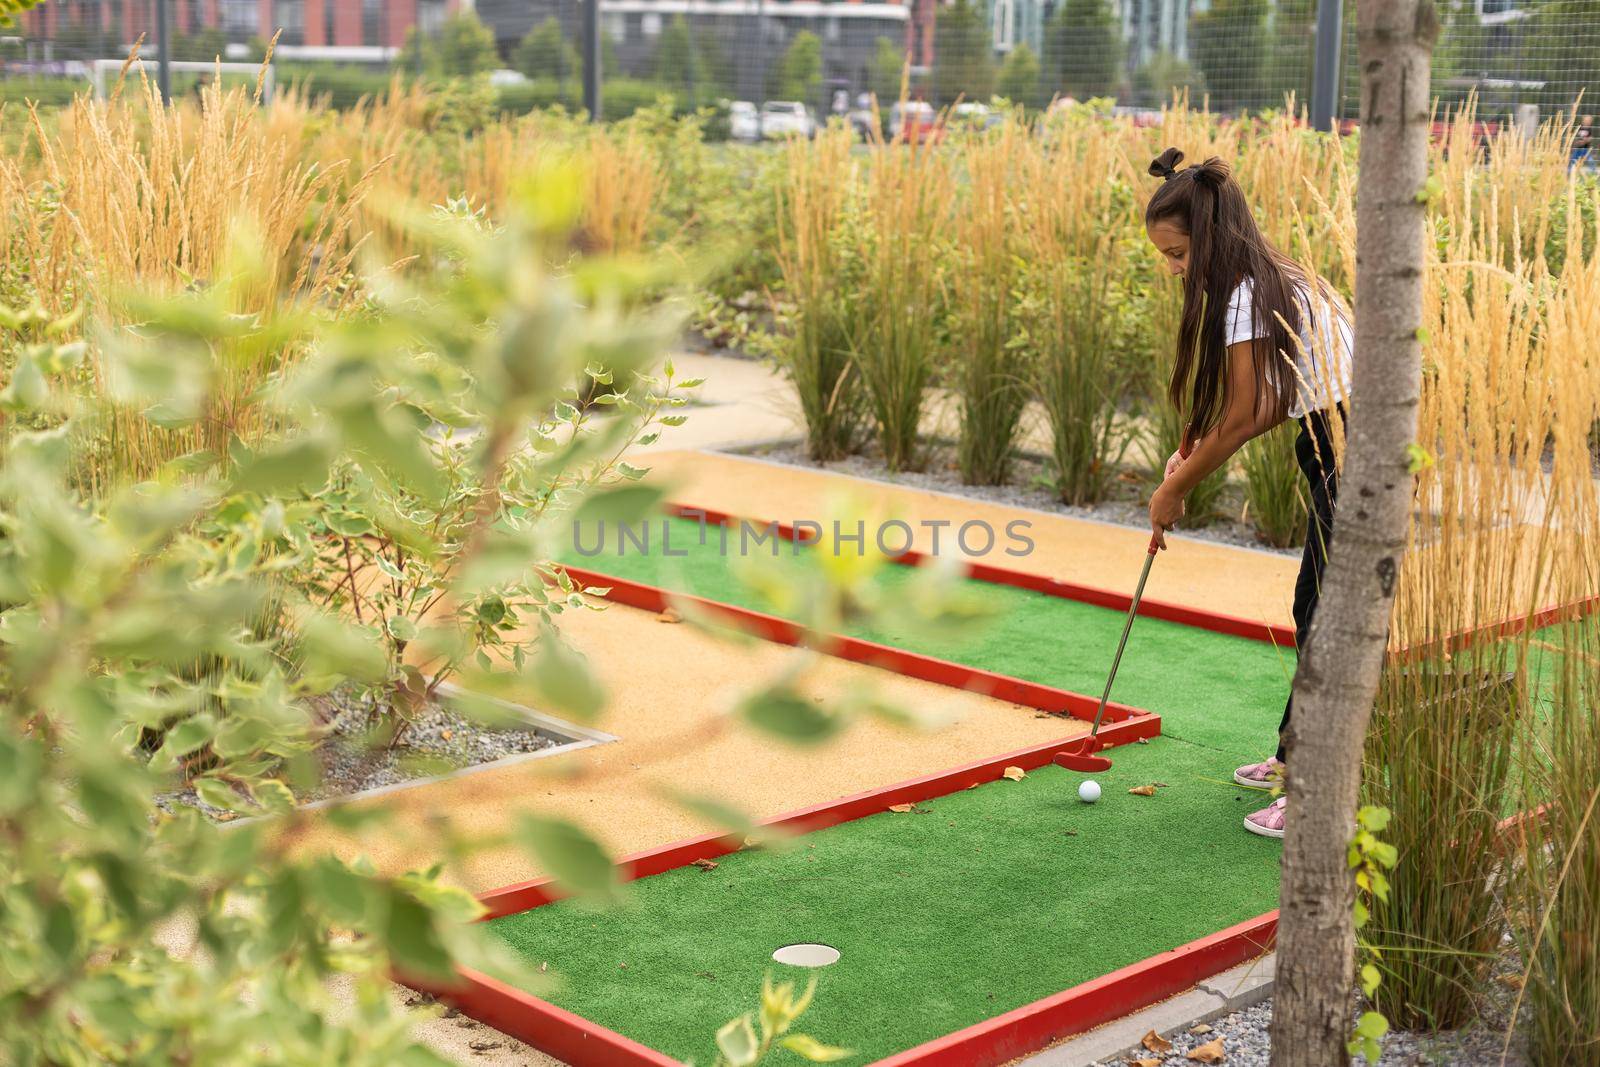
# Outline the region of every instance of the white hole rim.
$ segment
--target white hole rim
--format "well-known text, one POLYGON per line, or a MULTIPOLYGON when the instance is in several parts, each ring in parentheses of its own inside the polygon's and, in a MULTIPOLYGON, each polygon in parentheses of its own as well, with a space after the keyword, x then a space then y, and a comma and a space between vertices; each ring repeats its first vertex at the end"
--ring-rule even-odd
POLYGON ((817 943, 797 943, 780 947, 772 953, 772 959, 779 963, 792 966, 812 968, 826 967, 838 962, 841 956, 840 951, 828 945, 817 943))

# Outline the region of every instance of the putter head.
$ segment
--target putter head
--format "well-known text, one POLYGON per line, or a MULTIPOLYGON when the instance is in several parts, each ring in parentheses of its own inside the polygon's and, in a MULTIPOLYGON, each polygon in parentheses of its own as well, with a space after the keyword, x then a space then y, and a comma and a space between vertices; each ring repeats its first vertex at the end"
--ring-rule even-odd
POLYGON ((1108 771, 1112 765, 1110 759, 1094 754, 1102 748, 1097 736, 1091 734, 1068 745, 1053 758, 1055 764, 1069 770, 1088 773, 1108 771))

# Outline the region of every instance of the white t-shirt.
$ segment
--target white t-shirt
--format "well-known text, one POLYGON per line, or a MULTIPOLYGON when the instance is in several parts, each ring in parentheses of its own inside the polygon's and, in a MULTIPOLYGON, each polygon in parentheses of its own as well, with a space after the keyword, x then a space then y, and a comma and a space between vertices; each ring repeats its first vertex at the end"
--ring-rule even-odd
MULTIPOLYGON (((1353 326, 1340 306, 1325 296, 1312 297, 1308 286, 1300 283, 1296 293, 1300 306, 1299 342, 1291 355, 1295 380, 1294 399, 1288 411, 1290 417, 1299 418, 1309 411, 1326 410, 1350 396, 1353 326)), ((1246 278, 1232 293, 1225 318, 1226 346, 1270 335, 1266 325, 1256 322, 1253 304, 1253 279, 1246 278)))

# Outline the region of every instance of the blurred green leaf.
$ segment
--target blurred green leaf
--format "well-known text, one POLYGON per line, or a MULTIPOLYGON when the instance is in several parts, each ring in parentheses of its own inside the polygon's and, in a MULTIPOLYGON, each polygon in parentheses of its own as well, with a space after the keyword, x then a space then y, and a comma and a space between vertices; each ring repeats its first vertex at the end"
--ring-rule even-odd
POLYGON ((564 820, 528 815, 519 820, 517 834, 522 844, 532 852, 543 869, 568 892, 584 897, 615 898, 621 889, 621 881, 613 862, 602 847, 584 830, 564 820))
POLYGON ((605 692, 583 658, 571 650, 553 629, 547 629, 541 638, 534 656, 530 678, 540 699, 561 711, 585 721, 593 721, 603 708, 606 700, 605 692))
POLYGON ((795 1034, 781 1038, 778 1044, 812 1062, 835 1062, 855 1055, 854 1050, 827 1045, 805 1034, 795 1034))
POLYGON ((657 516, 665 493, 660 488, 638 484, 630 484, 597 491, 584 500, 572 518, 575 524, 604 523, 633 523, 657 516))
POLYGON ((241 807, 241 799, 232 787, 226 783, 213 778, 202 777, 195 780, 193 784, 199 798, 212 807, 226 811, 231 811, 241 807))
POLYGON ((396 966, 402 974, 436 982, 448 981, 454 974, 453 961, 436 928, 432 912, 403 892, 392 891, 389 896, 388 920, 385 927, 386 946, 396 966))
POLYGON ((235 471, 230 487, 231 493, 255 493, 266 497, 315 488, 326 480, 333 453, 330 443, 318 437, 302 437, 253 453, 247 462, 235 471))
POLYGON ((760 1046, 752 1025, 751 1016, 747 1014, 727 1023, 717 1031, 716 1040, 720 1052, 732 1067, 746 1067, 757 1062, 760 1054, 760 1046))
POLYGON ((756 728, 799 744, 816 745, 832 737, 842 729, 843 722, 813 701, 785 686, 779 686, 762 691, 746 699, 741 705, 742 714, 756 728))

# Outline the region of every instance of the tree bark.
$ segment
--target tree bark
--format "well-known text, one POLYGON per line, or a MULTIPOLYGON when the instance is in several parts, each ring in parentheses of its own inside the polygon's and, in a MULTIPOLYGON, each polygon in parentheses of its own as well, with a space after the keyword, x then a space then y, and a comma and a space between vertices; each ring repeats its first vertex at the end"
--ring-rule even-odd
POLYGON ((1364 738, 1381 670, 1413 495, 1407 446, 1415 440, 1419 396, 1427 165, 1430 118, 1431 55, 1439 24, 1432 0, 1361 0, 1357 13, 1361 88, 1353 400, 1337 512, 1320 602, 1294 680, 1294 711, 1288 739, 1290 809, 1286 827, 1272 1039, 1273 1063, 1282 1067, 1327 1067, 1348 1064, 1354 970, 1353 877, 1346 859, 1357 809, 1364 738))

